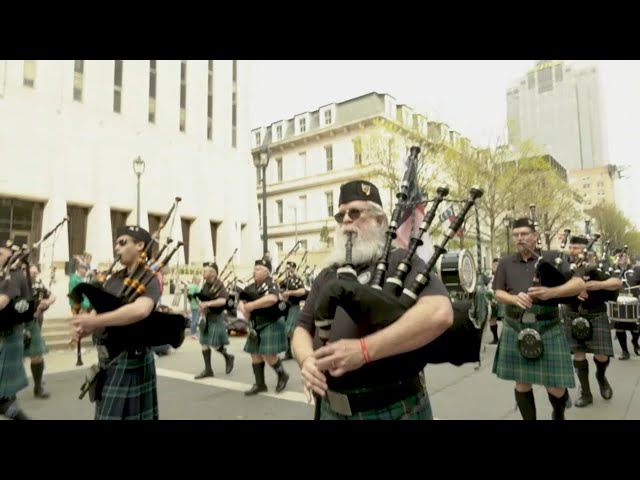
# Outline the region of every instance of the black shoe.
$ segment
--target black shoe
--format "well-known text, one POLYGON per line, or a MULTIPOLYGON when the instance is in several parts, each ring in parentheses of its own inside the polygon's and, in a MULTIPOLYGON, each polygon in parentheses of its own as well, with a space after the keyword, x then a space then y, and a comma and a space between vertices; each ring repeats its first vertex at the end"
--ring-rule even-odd
POLYGON ((630 357, 630 355, 628 351, 623 351, 620 357, 617 358, 620 360, 628 360, 630 357))
POLYGON ((234 355, 225 355, 225 373, 229 375, 232 371, 234 367, 234 355))
POLYGON ((49 398, 50 396, 49 392, 45 390, 42 386, 38 387, 34 387, 34 395, 36 398, 45 399, 49 398))
POLYGON ((574 404, 577 408, 581 408, 589 405, 593 403, 593 397, 591 393, 587 394, 581 393, 580 397, 576 400, 574 404))
POLYGON ((276 388, 276 392, 281 392, 286 386, 290 377, 289 376, 286 372, 282 372, 284 373, 278 375, 278 380, 276 388))
POLYGON ((205 369, 199 374, 194 377, 196 379, 200 379, 208 377, 214 377, 214 372, 211 370, 207 370, 205 369))
POLYGON ((247 396, 255 395, 262 392, 267 392, 268 390, 266 386, 266 385, 259 386, 255 384, 248 390, 243 393, 247 396))
POLYGON ((633 347, 635 355, 640 356, 640 345, 633 345, 633 347))
POLYGON ((598 382, 600 390, 601 395, 603 399, 608 400, 612 398, 613 392, 611 387, 608 381, 604 376, 601 378, 596 375, 596 378, 598 382))

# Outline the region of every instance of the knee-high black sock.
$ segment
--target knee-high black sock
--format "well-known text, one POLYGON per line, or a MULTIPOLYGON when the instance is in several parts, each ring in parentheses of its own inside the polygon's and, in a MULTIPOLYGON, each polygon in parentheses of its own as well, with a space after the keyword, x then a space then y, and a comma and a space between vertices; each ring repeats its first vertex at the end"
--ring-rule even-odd
POLYGON ((573 363, 581 388, 581 392, 583 397, 590 398, 592 397, 589 381, 589 367, 588 360, 584 359, 585 360, 574 360, 573 363))
POLYGON ((550 392, 548 395, 549 400, 552 405, 553 409, 552 420, 565 420, 564 414, 565 412, 567 401, 569 397, 567 388, 564 393, 560 398, 553 396, 550 392))
POLYGON ((31 370, 33 377, 36 390, 42 388, 42 380, 44 369, 44 360, 39 363, 35 363, 31 362, 31 370))
POLYGON ((490 329, 493 336, 493 340, 496 341, 498 341, 498 325, 496 324, 494 325, 490 325, 490 329))
POLYGON ((205 349, 207 350, 202 350, 202 354, 204 359, 205 369, 205 371, 210 372, 212 372, 211 359, 211 350, 209 349, 205 349))
POLYGON ((622 351, 628 353, 627 339, 626 332, 627 331, 616 331, 616 336, 621 347, 622 351))
POLYGON ((515 396, 518 407, 523 418, 523 420, 536 420, 536 411, 535 400, 534 395, 532 390, 525 392, 520 392, 515 389, 515 396))

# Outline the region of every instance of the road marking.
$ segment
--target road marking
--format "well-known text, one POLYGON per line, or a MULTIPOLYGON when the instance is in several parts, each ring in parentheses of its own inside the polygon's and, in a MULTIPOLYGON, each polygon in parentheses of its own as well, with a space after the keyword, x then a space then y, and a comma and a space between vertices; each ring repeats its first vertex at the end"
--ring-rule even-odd
MULTIPOLYGON (((157 375, 169 378, 181 380, 201 385, 205 385, 234 391, 243 392, 251 388, 252 384, 216 378, 208 377, 203 379, 195 380, 193 374, 156 367, 157 375)), ((299 392, 285 391, 279 393, 263 392, 258 395, 269 397, 280 400, 284 400, 301 403, 308 403, 304 394, 299 392)))

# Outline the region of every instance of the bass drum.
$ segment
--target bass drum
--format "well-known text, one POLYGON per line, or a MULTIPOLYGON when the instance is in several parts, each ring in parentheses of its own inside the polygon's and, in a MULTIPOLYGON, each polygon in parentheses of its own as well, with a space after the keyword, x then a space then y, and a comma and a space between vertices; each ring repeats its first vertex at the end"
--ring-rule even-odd
POLYGON ((447 252, 439 257, 437 265, 437 269, 441 280, 450 292, 464 292, 471 294, 475 292, 477 279, 477 275, 474 258, 468 250, 464 249, 459 251, 447 252))

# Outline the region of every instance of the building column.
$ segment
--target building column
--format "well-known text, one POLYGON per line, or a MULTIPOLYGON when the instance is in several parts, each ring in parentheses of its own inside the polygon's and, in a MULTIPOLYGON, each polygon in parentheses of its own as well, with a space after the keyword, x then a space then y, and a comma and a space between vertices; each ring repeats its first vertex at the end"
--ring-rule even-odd
MULTIPOLYGON (((49 200, 44 207, 42 221, 42 236, 49 232, 67 216, 67 205, 65 195, 65 165, 63 156, 53 154, 53 168, 49 171, 52 176, 49 200)), ((40 263, 43 265, 52 263, 63 263, 69 261, 69 223, 65 222, 53 235, 43 243, 40 249, 40 263)), ((33 239, 34 243, 41 239, 33 239)))
POLYGON ((192 223, 190 240, 191 246, 190 255, 191 263, 196 264, 201 264, 206 261, 210 261, 214 260, 213 249, 213 244, 211 236, 211 232, 210 219, 205 214, 199 214, 192 223))

